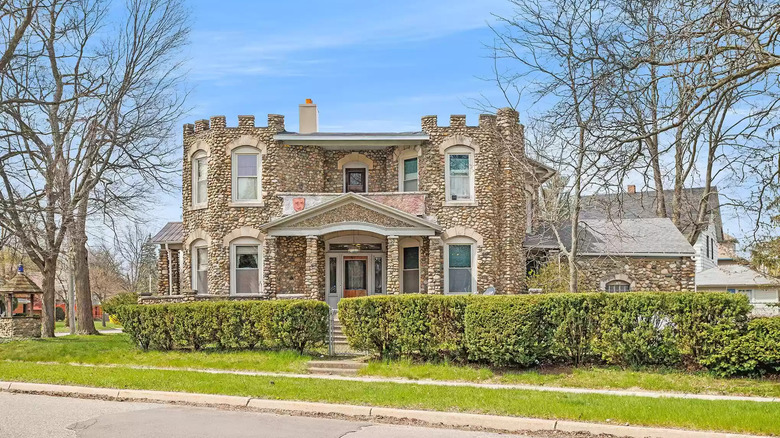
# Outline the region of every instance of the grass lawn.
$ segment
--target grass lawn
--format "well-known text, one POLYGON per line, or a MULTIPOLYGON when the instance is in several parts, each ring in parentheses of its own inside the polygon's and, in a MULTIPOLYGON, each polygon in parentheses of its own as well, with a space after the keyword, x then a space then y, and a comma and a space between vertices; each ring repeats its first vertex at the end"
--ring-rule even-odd
POLYGON ((73 336, 8 342, 0 344, 0 358, 14 361, 101 364, 128 364, 144 366, 227 369, 240 370, 290 372, 298 373, 305 372, 307 363, 311 358, 291 351, 166 351, 145 351, 135 348, 126 334, 110 334, 97 336, 73 336))
POLYGON ((14 362, 0 362, 0 380, 82 385, 101 387, 145 389, 249 396, 270 399, 283 399, 464 412, 603 422, 609 419, 614 423, 762 434, 780 434, 780 403, 768 403, 647 398, 590 394, 568 394, 523 390, 433 386, 366 382, 354 382, 298 378, 231 375, 217 375, 186 371, 136 370, 124 368, 88 368, 59 364, 55 365, 14 362))
MULTIPOLYGON (((109 321, 106 322, 106 326, 104 328, 100 320, 95 320, 94 323, 96 329, 101 330, 121 328, 121 325, 112 323, 109 321)), ((70 328, 65 326, 65 321, 56 321, 55 324, 55 333, 68 333, 70 330, 70 328)))
POLYGON ((547 371, 512 371, 496 372, 486 367, 478 367, 447 364, 420 364, 402 360, 388 362, 374 361, 359 372, 363 376, 401 377, 416 379, 451 380, 475 382, 520 384, 608 389, 637 389, 707 394, 745 395, 771 397, 780 397, 780 380, 737 378, 718 378, 706 373, 690 373, 674 370, 650 370, 634 371, 615 368, 591 368, 555 369, 547 371))

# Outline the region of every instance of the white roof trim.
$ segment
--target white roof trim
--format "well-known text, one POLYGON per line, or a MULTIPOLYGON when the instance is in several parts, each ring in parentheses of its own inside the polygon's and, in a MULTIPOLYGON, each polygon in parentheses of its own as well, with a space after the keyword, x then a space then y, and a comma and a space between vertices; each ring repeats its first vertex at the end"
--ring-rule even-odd
POLYGON ((353 193, 347 193, 334 199, 285 217, 273 220, 260 226, 260 230, 267 230, 270 235, 305 235, 304 229, 294 228, 288 228, 292 225, 306 219, 347 204, 354 203, 374 211, 408 223, 413 226, 408 228, 392 228, 360 222, 340 222, 315 228, 307 229, 308 234, 324 234, 336 231, 353 230, 360 230, 373 232, 386 235, 433 235, 441 229, 438 225, 428 221, 360 195, 353 193))

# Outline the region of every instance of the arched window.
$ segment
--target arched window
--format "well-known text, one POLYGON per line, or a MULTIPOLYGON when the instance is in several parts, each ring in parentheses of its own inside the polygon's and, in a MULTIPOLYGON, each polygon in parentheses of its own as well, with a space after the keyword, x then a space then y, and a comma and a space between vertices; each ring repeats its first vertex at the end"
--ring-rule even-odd
POLYGON ((207 196, 208 178, 208 161, 206 153, 203 151, 198 151, 193 156, 191 161, 192 169, 192 203, 193 207, 205 207, 207 204, 208 194, 207 196))
POLYGON ((614 293, 617 292, 630 292, 630 285, 627 281, 619 280, 613 280, 608 282, 607 282, 605 286, 606 292, 614 293))
POLYGON ((402 151, 398 158, 398 162, 399 182, 398 187, 400 192, 413 192, 419 190, 419 151, 413 148, 402 151))
POLYGON ((467 146, 459 145, 450 147, 445 150, 445 173, 446 203, 470 203, 475 201, 474 188, 474 149, 467 146))
POLYGON ((415 238, 404 238, 399 243, 400 265, 402 269, 401 282, 401 289, 402 293, 420 293, 420 252, 421 242, 415 238))
POLYGON ((197 239, 192 243, 191 248, 192 289, 198 294, 208 294, 208 247, 206 241, 202 239, 197 239))
POLYGON ((343 166, 344 190, 344 193, 354 192, 355 193, 364 193, 368 192, 368 178, 369 166, 364 163, 355 161, 347 163, 343 166))
POLYGON ((230 272, 231 294, 236 295, 253 295, 260 294, 262 290, 262 258, 263 250, 261 241, 257 239, 249 237, 240 237, 232 241, 230 245, 230 272))
POLYGON ((476 241, 468 237, 462 236, 449 238, 445 243, 445 254, 444 252, 445 270, 444 280, 445 286, 445 293, 450 294, 467 293, 471 293, 475 292, 477 287, 476 252, 477 245, 476 241))
POLYGON ((261 152, 256 148, 249 146, 242 146, 232 150, 232 200, 236 203, 256 203, 261 201, 262 187, 261 152))

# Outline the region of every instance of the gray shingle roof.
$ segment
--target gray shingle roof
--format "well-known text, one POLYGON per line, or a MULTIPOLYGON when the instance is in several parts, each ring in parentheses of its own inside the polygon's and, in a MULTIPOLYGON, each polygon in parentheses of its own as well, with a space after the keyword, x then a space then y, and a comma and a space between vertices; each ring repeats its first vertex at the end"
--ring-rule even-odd
POLYGON ((738 265, 723 265, 697 273, 696 278, 697 285, 705 287, 724 286, 732 287, 749 286, 780 287, 780 280, 762 274, 746 266, 738 265))
POLYGON ((176 243, 183 243, 184 237, 183 222, 168 222, 150 241, 155 244, 176 243))
MULTIPOLYGON (((656 191, 645 191, 633 193, 607 194, 592 195, 583 197, 580 217, 585 220, 592 219, 617 219, 656 218, 656 191)), ((706 194, 704 187, 683 189, 682 196, 681 213, 679 230, 686 236, 694 231, 698 213, 699 204, 706 194)), ((719 197, 717 188, 713 187, 710 192, 705 221, 709 221, 710 214, 714 214, 714 222, 718 241, 724 241, 720 213, 719 197)), ((674 190, 664 190, 664 195, 667 217, 671 217, 674 190)))
MULTIPOLYGON (((580 236, 578 247, 580 255, 628 255, 693 256, 695 251, 682 234, 668 218, 644 218, 640 219, 606 220, 602 219, 588 219, 581 221, 580 236)), ((558 248, 557 240, 552 232, 548 231, 540 234, 529 236, 525 241, 525 246, 529 248, 550 249, 558 248)), ((567 248, 571 248, 571 226, 565 226, 560 229, 559 233, 564 244, 567 248)))

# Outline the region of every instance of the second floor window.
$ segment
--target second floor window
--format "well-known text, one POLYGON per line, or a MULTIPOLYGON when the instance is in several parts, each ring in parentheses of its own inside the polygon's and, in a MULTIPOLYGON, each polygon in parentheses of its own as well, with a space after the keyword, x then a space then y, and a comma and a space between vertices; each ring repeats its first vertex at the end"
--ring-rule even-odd
POLYGON ((237 149, 233 153, 232 161, 233 169, 233 180, 232 184, 233 190, 233 201, 238 202, 247 202, 260 201, 261 187, 261 161, 259 152, 253 148, 247 147, 237 149))
POLYGON ((469 201, 473 199, 471 183, 471 162, 472 154, 467 154, 453 153, 447 155, 447 181, 448 189, 447 194, 448 196, 447 201, 469 201))
POLYGON ((192 182, 192 203, 196 206, 203 206, 207 204, 208 169, 207 162, 207 156, 203 153, 194 155, 192 162, 193 179, 192 182))
POLYGON ((363 193, 367 191, 366 176, 366 169, 362 168, 349 168, 345 170, 345 192, 350 192, 363 193))
POLYGON ((410 158, 403 160, 403 191, 406 192, 417 191, 419 186, 418 171, 418 158, 410 158))

